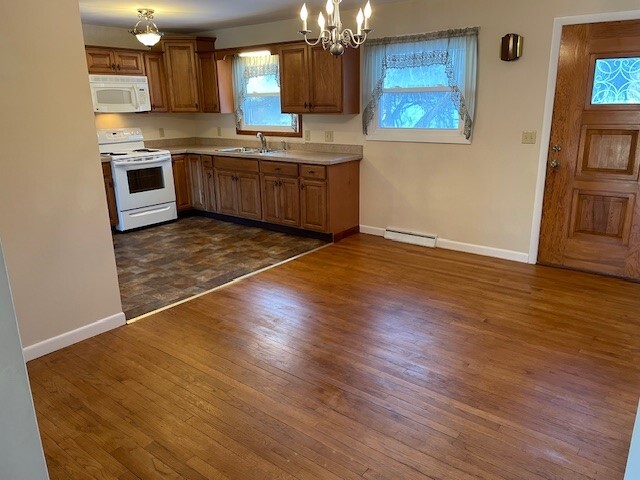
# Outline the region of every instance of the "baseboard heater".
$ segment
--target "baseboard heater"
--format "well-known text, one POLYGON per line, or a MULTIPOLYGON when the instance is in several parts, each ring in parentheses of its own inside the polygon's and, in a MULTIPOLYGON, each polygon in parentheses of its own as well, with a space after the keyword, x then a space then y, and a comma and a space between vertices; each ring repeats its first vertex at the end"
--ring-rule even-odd
POLYGON ((436 248, 437 235, 414 232, 390 227, 385 229, 384 236, 385 239, 432 248, 436 248))

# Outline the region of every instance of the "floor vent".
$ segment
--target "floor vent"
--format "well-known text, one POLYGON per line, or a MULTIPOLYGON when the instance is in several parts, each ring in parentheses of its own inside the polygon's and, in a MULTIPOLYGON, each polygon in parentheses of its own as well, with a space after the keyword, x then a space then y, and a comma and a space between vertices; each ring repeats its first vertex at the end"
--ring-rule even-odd
POLYGON ((395 241, 417 245, 433 248, 436 248, 437 235, 420 233, 407 231, 394 228, 386 228, 383 238, 395 241))

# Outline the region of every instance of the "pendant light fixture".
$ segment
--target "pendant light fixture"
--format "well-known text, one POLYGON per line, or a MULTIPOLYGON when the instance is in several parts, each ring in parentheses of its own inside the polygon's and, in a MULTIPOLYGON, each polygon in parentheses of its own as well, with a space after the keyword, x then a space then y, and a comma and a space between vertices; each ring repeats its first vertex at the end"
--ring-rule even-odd
POLYGON ((342 0, 327 0, 325 10, 326 8, 327 20, 321 12, 318 16, 318 24, 320 29, 320 33, 317 39, 313 42, 308 39, 308 35, 312 32, 308 28, 307 19, 309 14, 305 3, 300 12, 300 16, 303 26, 299 32, 304 38, 305 42, 309 45, 314 46, 321 43, 324 49, 328 49, 332 55, 339 56, 343 54, 346 47, 357 48, 365 42, 368 34, 372 31, 369 27, 369 22, 372 12, 371 6, 368 0, 363 10, 361 7, 356 15, 356 32, 350 29, 343 30, 340 15, 340 4, 342 0))
POLYGON ((137 37, 138 41, 139 41, 146 46, 150 47, 158 43, 163 33, 159 32, 158 28, 153 21, 153 17, 154 9, 142 8, 138 10, 138 14, 139 20, 130 32, 137 37))

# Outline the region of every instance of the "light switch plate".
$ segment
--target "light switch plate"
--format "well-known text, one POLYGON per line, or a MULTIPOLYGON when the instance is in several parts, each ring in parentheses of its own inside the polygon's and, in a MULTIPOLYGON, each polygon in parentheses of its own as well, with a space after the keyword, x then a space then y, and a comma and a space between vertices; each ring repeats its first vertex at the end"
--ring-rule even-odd
POLYGON ((159 128, 159 137, 161 138, 165 137, 165 129, 163 128, 159 128))
POLYGON ((218 137, 222 136, 221 133, 221 128, 219 125, 217 128, 217 136, 220 136, 218 137))
POLYGON ((325 142, 333 142, 334 140, 334 132, 332 131, 325 131, 325 142))
POLYGON ((521 143, 524 144, 535 144, 536 142, 537 131, 523 131, 522 134, 522 139, 521 143))
POLYGON ((304 140, 307 142, 311 141, 311 131, 309 130, 305 130, 304 133, 304 140))

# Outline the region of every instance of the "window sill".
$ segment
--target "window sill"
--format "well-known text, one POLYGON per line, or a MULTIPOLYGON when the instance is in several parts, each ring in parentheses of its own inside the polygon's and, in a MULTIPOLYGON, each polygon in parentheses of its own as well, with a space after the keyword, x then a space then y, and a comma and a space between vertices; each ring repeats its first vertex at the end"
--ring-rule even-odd
POLYGON ((471 139, 466 139, 464 135, 458 131, 442 131, 424 132, 402 131, 386 131, 376 130, 364 136, 367 141, 399 142, 422 143, 466 144, 471 144, 471 139))

